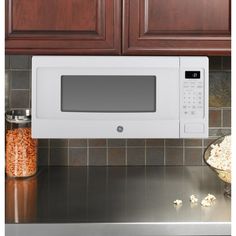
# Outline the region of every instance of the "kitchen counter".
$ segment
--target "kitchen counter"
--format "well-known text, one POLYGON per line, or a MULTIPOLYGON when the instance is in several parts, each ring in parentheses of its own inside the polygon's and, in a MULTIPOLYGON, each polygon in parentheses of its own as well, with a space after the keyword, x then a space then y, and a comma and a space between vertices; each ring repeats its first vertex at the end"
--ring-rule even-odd
POLYGON ((37 176, 25 179, 6 178, 6 236, 25 235, 43 236, 51 235, 83 236, 92 235, 141 235, 231 235, 231 200, 223 195, 224 189, 223 184, 213 172, 206 166, 198 167, 70 167, 46 167, 39 170, 37 176), (199 202, 197 205, 190 204, 189 195, 196 194, 200 202, 209 192, 217 197, 215 203, 212 207, 202 207, 199 202), (173 205, 174 199, 183 199, 183 205, 179 207, 173 205))

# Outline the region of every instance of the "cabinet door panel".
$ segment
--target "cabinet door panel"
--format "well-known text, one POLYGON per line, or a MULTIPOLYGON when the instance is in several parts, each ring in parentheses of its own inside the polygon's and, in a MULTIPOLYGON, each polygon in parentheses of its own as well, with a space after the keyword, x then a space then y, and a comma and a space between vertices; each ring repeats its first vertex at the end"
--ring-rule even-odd
POLYGON ((6 0, 6 53, 13 53, 40 54, 120 54, 121 20, 121 0, 33 0, 6 0))
POLYGON ((230 55, 231 25, 230 18, 231 4, 230 0, 143 0, 124 0, 123 50, 124 54, 136 54, 179 55, 230 55))
POLYGON ((81 1, 49 0, 51 1, 45 0, 37 1, 33 0, 29 1, 13 0, 12 9, 13 16, 12 21, 12 29, 14 32, 21 31, 61 31, 83 31, 96 32, 96 27, 97 23, 101 23, 97 16, 100 12, 104 10, 100 5, 98 8, 98 3, 102 2, 94 0, 86 1, 81 1), (53 9, 49 7, 48 1, 53 9))

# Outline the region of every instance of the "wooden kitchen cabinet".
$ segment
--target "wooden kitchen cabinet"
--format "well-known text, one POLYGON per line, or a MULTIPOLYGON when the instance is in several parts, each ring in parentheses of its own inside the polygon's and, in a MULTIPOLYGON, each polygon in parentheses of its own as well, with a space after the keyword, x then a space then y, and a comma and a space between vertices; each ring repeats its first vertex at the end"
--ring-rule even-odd
POLYGON ((230 55, 231 47, 231 0, 124 0, 123 11, 123 53, 129 55, 216 55, 230 55))
POLYGON ((231 39, 231 0, 6 0, 6 54, 45 54, 108 55, 117 55, 121 54, 130 55, 230 55, 231 39))
POLYGON ((120 54, 121 48, 121 0, 6 0, 6 51, 7 54, 120 54))

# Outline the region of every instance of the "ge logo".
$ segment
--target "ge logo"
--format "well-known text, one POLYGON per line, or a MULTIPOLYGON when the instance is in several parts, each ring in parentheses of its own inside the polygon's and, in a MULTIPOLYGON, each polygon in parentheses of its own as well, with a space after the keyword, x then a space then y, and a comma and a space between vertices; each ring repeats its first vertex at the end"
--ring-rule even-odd
POLYGON ((122 133, 124 129, 123 126, 118 126, 117 128, 117 132, 122 133))

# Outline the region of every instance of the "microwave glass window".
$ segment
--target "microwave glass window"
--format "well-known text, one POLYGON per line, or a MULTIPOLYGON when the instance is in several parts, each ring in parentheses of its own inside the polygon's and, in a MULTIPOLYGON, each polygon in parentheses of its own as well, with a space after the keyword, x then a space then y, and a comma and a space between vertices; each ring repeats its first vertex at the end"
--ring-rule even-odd
POLYGON ((156 112, 156 76, 119 76, 113 75, 109 76, 81 75, 76 76, 68 75, 63 75, 61 78, 61 111, 68 112, 156 112))

